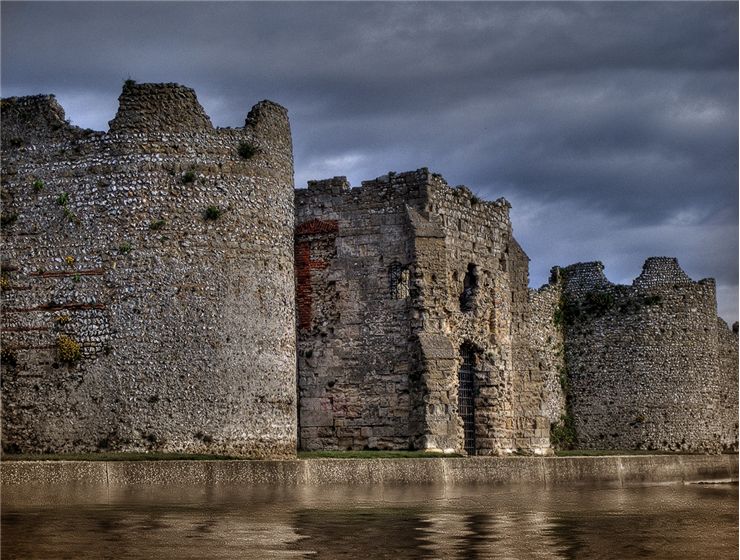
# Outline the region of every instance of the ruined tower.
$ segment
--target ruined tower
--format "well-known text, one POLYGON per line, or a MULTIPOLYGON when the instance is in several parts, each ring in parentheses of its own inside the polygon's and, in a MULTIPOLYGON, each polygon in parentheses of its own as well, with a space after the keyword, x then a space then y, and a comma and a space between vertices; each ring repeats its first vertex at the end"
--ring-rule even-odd
POLYGON ((568 414, 572 419, 579 448, 665 450, 699 452, 737 451, 738 435, 738 338, 717 315, 715 282, 712 278, 694 281, 680 268, 675 258, 651 257, 645 262, 642 272, 630 286, 612 284, 605 276, 601 262, 580 263, 554 271, 554 285, 561 286, 562 292, 557 318, 562 326, 565 341, 563 366, 567 372, 568 414))
POLYGON ((524 378, 514 367, 514 340, 523 324, 513 322, 514 311, 521 312, 527 298, 527 258, 512 236, 508 202, 502 199, 492 203, 480 200, 464 187, 452 188, 438 175, 422 169, 413 172, 389 174, 351 189, 344 177, 310 182, 307 189, 296 189, 296 249, 300 443, 305 449, 418 449, 456 451, 484 455, 514 452, 547 453, 549 448, 549 424, 541 409, 542 377, 535 366, 524 378))
POLYGON ((175 84, 137 84, 129 80, 123 87, 118 112, 105 133, 70 126, 53 95, 3 99, 2 104, 2 231, 3 379, 2 443, 6 452, 144 450, 223 453, 263 457, 294 456, 296 440, 295 353, 293 257, 293 169, 291 135, 286 109, 266 100, 252 107, 242 128, 214 128, 191 89, 175 84))

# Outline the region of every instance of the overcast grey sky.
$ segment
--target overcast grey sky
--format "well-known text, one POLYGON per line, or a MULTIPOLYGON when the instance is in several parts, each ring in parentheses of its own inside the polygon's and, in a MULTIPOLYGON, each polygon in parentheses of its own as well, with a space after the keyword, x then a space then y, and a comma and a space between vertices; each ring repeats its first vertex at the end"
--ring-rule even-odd
POLYGON ((2 29, 2 96, 55 93, 74 124, 104 131, 114 114, 123 80, 179 82, 194 88, 216 126, 241 126, 251 105, 266 97, 288 107, 293 128, 297 187, 312 179, 346 174, 354 185, 387 172, 429 167, 454 185, 465 184, 485 199, 508 198, 516 236, 531 258, 531 285, 545 283, 551 266, 601 259, 612 282, 630 283, 648 256, 675 256, 692 278, 717 278, 720 314, 731 323, 738 315, 738 3, 687 3, 41 3, 5 2, 1 3, 2 29))

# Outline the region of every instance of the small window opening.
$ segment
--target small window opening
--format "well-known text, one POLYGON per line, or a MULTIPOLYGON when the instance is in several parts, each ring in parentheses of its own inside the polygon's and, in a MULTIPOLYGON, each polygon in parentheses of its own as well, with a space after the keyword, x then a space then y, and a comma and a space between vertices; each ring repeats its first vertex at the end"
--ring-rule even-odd
POLYGON ((389 290, 392 298, 397 299, 406 299, 410 293, 410 275, 408 269, 397 262, 393 262, 389 267, 389 290))
POLYGON ((473 310, 475 297, 478 285, 478 275, 477 268, 475 264, 470 263, 463 282, 463 290, 460 296, 460 310, 463 312, 469 312, 473 310))

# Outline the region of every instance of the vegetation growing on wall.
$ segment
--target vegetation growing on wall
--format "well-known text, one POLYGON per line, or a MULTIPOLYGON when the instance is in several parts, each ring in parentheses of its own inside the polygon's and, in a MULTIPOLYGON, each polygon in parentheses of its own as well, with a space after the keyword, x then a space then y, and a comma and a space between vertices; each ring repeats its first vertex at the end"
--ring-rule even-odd
POLYGON ((60 315, 56 317, 55 316, 54 322, 58 325, 64 325, 66 324, 71 320, 69 315, 60 315))
POLYGON ((222 214, 222 210, 216 206, 208 206, 203 213, 203 218, 208 221, 214 221, 219 219, 222 214))
POLYGON ((0 360, 3 365, 10 367, 15 367, 17 364, 17 356, 14 348, 4 345, 0 353, 0 360))
POLYGON ((0 224, 3 228, 11 226, 17 221, 17 213, 2 213, 0 216, 0 224))
POLYGON ((259 152, 258 148, 251 143, 246 141, 244 141, 239 144, 238 149, 239 156, 243 159, 247 160, 251 158, 259 152))
POLYGON ((68 205, 70 200, 68 192, 63 192, 58 195, 56 202, 60 206, 62 206, 64 215, 69 221, 79 225, 80 220, 74 212, 72 212, 68 205))
POLYGON ((57 338, 57 347, 59 359, 63 362, 72 364, 82 358, 81 345, 72 338, 63 334, 57 338))
POLYGON ((559 384, 564 397, 565 403, 564 411, 557 422, 550 425, 550 444, 556 451, 574 449, 577 444, 577 436, 571 403, 572 403, 571 386, 567 366, 567 358, 564 347, 560 345, 556 353, 563 358, 563 365, 559 367, 558 376, 559 384))
POLYGON ((569 449, 574 449, 577 442, 574 420, 569 410, 564 414, 562 414, 559 421, 550 427, 550 441, 552 446, 558 450, 569 449))
POLYGON ((613 291, 594 290, 586 293, 584 297, 579 300, 574 300, 562 295, 553 316, 553 321, 556 326, 571 326, 580 320, 586 320, 603 316, 614 310, 624 313, 636 313, 644 307, 659 305, 662 300, 660 295, 637 295, 631 294, 620 286, 616 286, 613 291))

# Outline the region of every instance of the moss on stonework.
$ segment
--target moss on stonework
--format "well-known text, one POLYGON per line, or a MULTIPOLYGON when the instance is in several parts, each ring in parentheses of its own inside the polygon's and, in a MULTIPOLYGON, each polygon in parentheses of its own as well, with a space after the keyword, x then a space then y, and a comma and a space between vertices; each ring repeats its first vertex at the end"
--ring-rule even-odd
POLYGON ((222 210, 216 206, 208 206, 203 213, 203 218, 207 221, 214 221, 219 219, 222 213, 222 210))
POLYGON ((564 414, 562 414, 559 421, 551 426, 550 433, 550 437, 551 445, 558 450, 569 449, 573 449, 577 442, 577 437, 573 418, 569 411, 564 414))
POLYGON ((259 149, 249 142, 244 141, 239 144, 238 148, 238 152, 241 158, 246 160, 251 158, 258 153, 259 149))
POLYGON ((0 224, 3 228, 12 226, 16 222, 18 217, 16 213, 3 213, 0 217, 0 224))
POLYGON ((57 348, 60 361, 67 363, 73 363, 82 358, 81 345, 70 337, 62 334, 57 340, 57 348))
POLYGON ((69 202, 69 195, 67 192, 63 192, 58 195, 56 202, 60 206, 66 206, 69 202))
POLYGON ((2 350, 0 350, 0 362, 4 365, 8 367, 15 367, 17 364, 17 355, 14 348, 7 346, 3 346, 2 350))
POLYGON ((570 326, 574 324, 579 320, 603 316, 615 307, 615 299, 613 293, 594 290, 586 293, 581 301, 569 299, 563 295, 559 301, 553 317, 553 321, 556 326, 570 326))
POLYGON ((616 294, 606 291, 594 290, 587 293, 579 300, 572 300, 562 294, 553 315, 553 322, 557 327, 571 326, 580 320, 585 320, 603 316, 615 309, 624 314, 631 314, 636 313, 646 306, 656 306, 662 304, 662 297, 658 295, 631 295, 617 285, 616 294))

